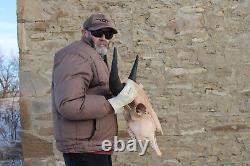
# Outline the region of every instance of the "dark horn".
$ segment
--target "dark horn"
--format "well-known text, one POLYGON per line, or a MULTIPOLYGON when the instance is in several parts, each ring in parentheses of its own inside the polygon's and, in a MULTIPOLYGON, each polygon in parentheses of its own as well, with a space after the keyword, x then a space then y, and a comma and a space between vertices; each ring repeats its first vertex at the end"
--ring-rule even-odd
POLYGON ((121 92, 125 85, 121 83, 118 73, 117 56, 117 50, 115 46, 114 48, 113 54, 113 58, 112 62, 110 75, 109 80, 109 86, 112 93, 112 94, 116 96, 117 95, 121 92))
POLYGON ((133 66, 130 74, 128 78, 136 82, 137 69, 139 56, 137 54, 135 61, 134 60, 134 65, 133 66))

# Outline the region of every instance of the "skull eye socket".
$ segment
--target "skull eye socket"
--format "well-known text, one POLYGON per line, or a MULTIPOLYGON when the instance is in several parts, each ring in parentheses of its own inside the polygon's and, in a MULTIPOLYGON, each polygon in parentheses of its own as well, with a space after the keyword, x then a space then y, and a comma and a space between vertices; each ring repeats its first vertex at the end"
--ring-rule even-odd
POLYGON ((144 104, 140 103, 136 106, 136 113, 146 113, 146 108, 144 104))

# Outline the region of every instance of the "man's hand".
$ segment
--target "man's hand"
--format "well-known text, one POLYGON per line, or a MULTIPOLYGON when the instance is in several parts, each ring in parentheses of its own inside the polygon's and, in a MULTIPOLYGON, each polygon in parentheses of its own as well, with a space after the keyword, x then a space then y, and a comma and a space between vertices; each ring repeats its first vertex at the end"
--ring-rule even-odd
POLYGON ((136 88, 134 84, 136 84, 135 82, 129 79, 128 79, 124 88, 123 89, 117 96, 112 98, 108 100, 111 105, 113 108, 116 114, 119 113, 121 113, 124 109, 123 107, 128 104, 132 102, 135 98, 137 94, 136 88))

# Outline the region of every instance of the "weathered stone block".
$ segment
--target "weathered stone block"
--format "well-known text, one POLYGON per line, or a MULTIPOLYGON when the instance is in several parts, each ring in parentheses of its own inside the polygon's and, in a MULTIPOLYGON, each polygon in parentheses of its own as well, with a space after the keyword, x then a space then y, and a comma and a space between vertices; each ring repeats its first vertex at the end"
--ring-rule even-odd
POLYGON ((27 111, 31 113, 32 117, 32 119, 34 119, 38 121, 47 121, 52 120, 52 116, 48 114, 51 114, 51 103, 50 98, 49 96, 45 96, 43 97, 32 98, 34 97, 28 98, 29 97, 25 98, 23 97, 21 98, 23 102, 25 102, 27 111))
POLYGON ((22 142, 23 154, 24 158, 46 158, 52 156, 53 156, 52 145, 52 143, 45 140, 43 140, 38 137, 28 133, 23 132, 22 135, 22 142))
POLYGON ((38 131, 38 134, 41 136, 52 136, 53 134, 53 128, 51 127, 40 127, 38 131))
POLYGON ((18 8, 17 13, 18 18, 16 18, 20 21, 22 20, 29 21, 44 20, 46 18, 43 14, 43 9, 40 1, 38 1, 35 3, 31 0, 18 0, 17 3, 18 8))
POLYGON ((31 113, 29 109, 29 107, 27 103, 27 101, 26 101, 22 98, 20 98, 19 101, 20 109, 21 123, 22 129, 26 130, 30 130, 31 128, 31 113))
MULTIPOLYGON (((39 114, 35 119, 35 120, 40 121, 52 121, 52 113, 50 112, 51 113, 39 114)), ((47 105, 48 105, 48 104, 47 103, 47 105)))
POLYGON ((50 82, 46 79, 38 74, 31 71, 21 71, 20 74, 20 84, 21 96, 30 97, 35 97, 43 96, 49 93, 50 91, 50 82))

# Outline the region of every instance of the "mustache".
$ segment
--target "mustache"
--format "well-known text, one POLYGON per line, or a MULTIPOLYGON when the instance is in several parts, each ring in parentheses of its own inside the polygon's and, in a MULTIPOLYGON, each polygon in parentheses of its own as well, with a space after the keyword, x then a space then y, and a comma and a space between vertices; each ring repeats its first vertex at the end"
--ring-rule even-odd
POLYGON ((108 47, 108 42, 104 41, 99 41, 99 42, 95 44, 100 47, 106 46, 104 47, 108 47))

